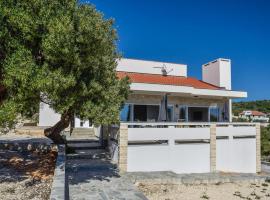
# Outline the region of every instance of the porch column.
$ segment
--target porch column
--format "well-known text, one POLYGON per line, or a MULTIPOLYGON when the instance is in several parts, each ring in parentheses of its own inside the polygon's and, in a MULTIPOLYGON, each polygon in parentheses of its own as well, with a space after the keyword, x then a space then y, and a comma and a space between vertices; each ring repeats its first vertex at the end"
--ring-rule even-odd
POLYGON ((229 107, 228 105, 229 109, 229 122, 232 123, 232 101, 230 98, 228 101, 229 107))
POLYGON ((261 128, 259 123, 257 123, 256 126, 256 171, 257 173, 261 172, 261 130, 260 130, 261 128))
POLYGON ((211 124, 210 127, 210 172, 215 172, 216 170, 216 124, 211 124))
POLYGON ((126 172, 127 170, 127 156, 128 138, 128 126, 125 124, 120 124, 119 137, 118 141, 119 149, 119 156, 118 160, 119 168, 121 172, 126 172))

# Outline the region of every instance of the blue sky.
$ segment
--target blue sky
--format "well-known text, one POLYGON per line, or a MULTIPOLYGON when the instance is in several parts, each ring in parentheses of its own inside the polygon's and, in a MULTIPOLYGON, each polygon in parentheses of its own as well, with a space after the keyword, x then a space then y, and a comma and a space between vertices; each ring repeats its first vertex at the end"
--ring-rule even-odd
POLYGON ((124 57, 131 58, 154 60, 168 62, 184 63, 188 65, 188 75, 194 77, 201 79, 201 65, 220 57, 225 58, 230 58, 232 61, 232 84, 234 90, 242 90, 247 91, 249 96, 247 100, 266 99, 270 99, 270 0, 184 0, 89 0, 96 8, 105 14, 105 18, 114 18, 119 37, 118 47, 124 57))

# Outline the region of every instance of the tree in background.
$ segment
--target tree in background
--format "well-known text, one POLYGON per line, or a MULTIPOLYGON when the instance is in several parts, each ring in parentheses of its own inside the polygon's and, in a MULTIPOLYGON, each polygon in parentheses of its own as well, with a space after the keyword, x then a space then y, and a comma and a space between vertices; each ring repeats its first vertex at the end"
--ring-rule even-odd
POLYGON ((266 113, 270 113, 270 100, 256 100, 258 101, 242 102, 234 102, 233 105, 233 111, 234 115, 238 116, 239 114, 240 113, 245 110, 256 110, 268 114, 266 113))
POLYGON ((264 156, 270 156, 270 125, 267 127, 262 127, 261 130, 261 154, 264 156))
POLYGON ((102 15, 90 4, 80 4, 75 0, 57 0, 53 1, 47 0, 12 0, 6 1, 0 0, 0 65, 1 83, 7 91, 0 109, 0 126, 8 127, 13 125, 17 116, 31 116, 38 112, 39 103, 43 102, 49 105, 57 112, 61 114, 61 120, 52 127, 45 130, 45 135, 50 138, 56 143, 63 143, 64 141, 60 135, 61 131, 68 127, 75 115, 82 119, 89 119, 95 124, 104 124, 117 123, 119 119, 119 111, 128 95, 129 87, 128 78, 118 80, 116 76, 116 67, 119 56, 116 47, 116 34, 112 20, 105 20, 102 15))

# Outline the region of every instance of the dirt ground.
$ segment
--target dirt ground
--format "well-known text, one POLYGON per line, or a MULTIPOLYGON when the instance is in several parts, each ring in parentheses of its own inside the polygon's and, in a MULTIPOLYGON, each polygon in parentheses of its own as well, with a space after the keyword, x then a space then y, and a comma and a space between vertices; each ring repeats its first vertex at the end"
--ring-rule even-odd
POLYGON ((38 152, 22 152, 6 150, 0 150, 0 199, 7 200, 45 200, 49 199, 54 171, 56 156, 56 152, 52 151, 46 153, 38 152))
POLYGON ((264 182, 266 183, 260 183, 255 184, 251 183, 233 183, 211 184, 189 185, 178 184, 180 185, 164 184, 148 184, 138 183, 137 186, 145 195, 150 200, 195 200, 199 199, 228 200, 238 200, 242 199, 253 200, 270 200, 270 183, 264 182))

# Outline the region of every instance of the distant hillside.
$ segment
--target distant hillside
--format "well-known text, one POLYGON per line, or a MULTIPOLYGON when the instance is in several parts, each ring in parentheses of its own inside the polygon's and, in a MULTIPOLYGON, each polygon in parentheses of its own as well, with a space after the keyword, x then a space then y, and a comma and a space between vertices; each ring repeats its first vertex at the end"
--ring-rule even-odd
POLYGON ((234 115, 237 115, 244 110, 255 110, 266 113, 270 113, 270 100, 257 100, 259 101, 242 102, 234 102, 233 105, 233 111, 234 115))

